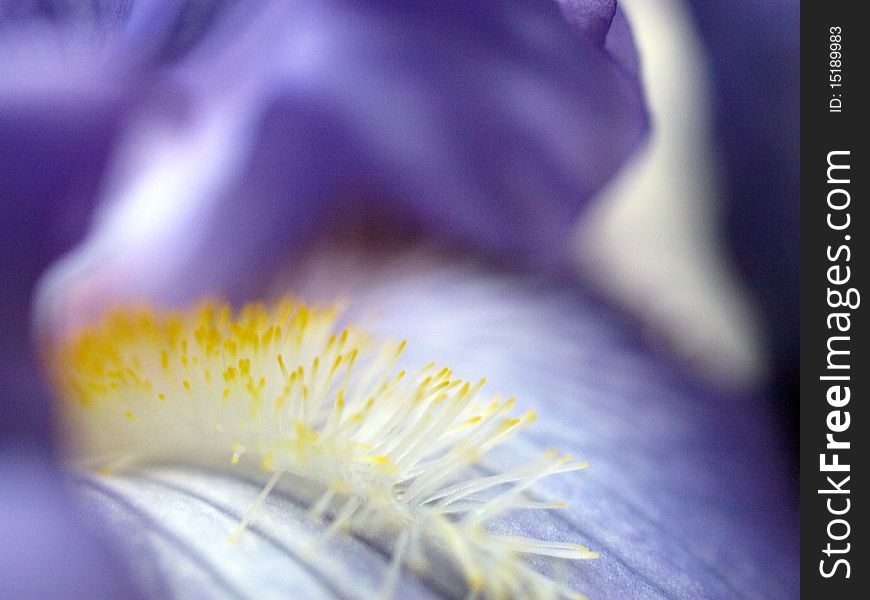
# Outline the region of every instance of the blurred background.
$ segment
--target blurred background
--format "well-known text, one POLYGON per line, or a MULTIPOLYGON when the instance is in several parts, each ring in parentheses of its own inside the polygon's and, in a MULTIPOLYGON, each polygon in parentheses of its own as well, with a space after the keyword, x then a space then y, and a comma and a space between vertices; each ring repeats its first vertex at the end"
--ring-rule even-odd
POLYGON ((631 21, 642 60, 642 71, 653 124, 649 142, 603 191, 577 227, 575 250, 579 274, 600 292, 642 320, 652 339, 667 339, 672 351, 713 380, 738 388, 763 390, 779 418, 772 427, 791 456, 796 481, 798 438, 798 376, 799 156, 799 19, 797 2, 758 3, 741 1, 724 8, 703 0, 624 0, 620 3, 631 21))

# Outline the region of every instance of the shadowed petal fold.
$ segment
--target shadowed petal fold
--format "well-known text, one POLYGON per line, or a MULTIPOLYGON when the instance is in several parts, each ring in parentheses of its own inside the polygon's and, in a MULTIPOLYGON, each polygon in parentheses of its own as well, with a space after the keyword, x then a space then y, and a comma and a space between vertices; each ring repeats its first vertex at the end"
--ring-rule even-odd
POLYGON ((735 3, 725 11, 717 1, 691 0, 690 4, 707 45, 716 89, 716 128, 725 159, 730 197, 724 209, 724 227, 737 263, 749 283, 767 322, 766 332, 773 353, 777 392, 787 404, 781 412, 797 454, 797 380, 799 345, 799 299, 800 69, 800 4, 798 0, 778 0, 774 2, 751 0, 735 3))
POLYGON ((147 213, 146 203, 172 203, 175 223, 130 240, 122 249, 98 241, 117 234, 118 214, 105 219, 87 262, 97 285, 119 295, 147 295, 180 302, 218 289, 235 300, 257 295, 270 271, 324 233, 367 227, 376 231, 421 233, 435 241, 506 259, 516 266, 557 267, 564 264, 571 225, 587 201, 606 182, 643 138, 647 124, 631 38, 621 13, 613 14, 613 38, 601 39, 601 27, 572 26, 555 2, 389 2, 376 4, 335 0, 261 4, 254 11, 229 4, 176 60, 162 65, 155 73, 189 98, 190 114, 155 138, 130 137, 131 151, 119 161, 124 168, 106 196, 126 216, 147 213), (121 277, 134 265, 148 268, 133 282, 121 277))

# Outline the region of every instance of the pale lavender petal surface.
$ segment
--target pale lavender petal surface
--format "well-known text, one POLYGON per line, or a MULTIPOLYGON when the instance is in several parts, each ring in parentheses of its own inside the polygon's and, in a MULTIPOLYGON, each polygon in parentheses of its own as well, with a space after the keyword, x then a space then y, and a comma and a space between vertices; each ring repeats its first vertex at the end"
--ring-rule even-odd
POLYGON ((483 272, 472 264, 437 266, 425 254, 415 259, 387 259, 374 269, 363 269, 357 260, 327 258, 300 276, 314 295, 328 289, 327 296, 351 288, 360 314, 377 314, 376 329, 391 337, 410 337, 417 361, 436 360, 469 370, 468 377, 486 376, 495 389, 519 396, 540 412, 540 427, 530 428, 528 457, 543 448, 555 447, 591 462, 591 467, 573 479, 550 478, 541 483, 549 498, 566 499, 572 505, 561 518, 545 519, 539 513, 513 525, 527 533, 532 526, 555 535, 567 522, 577 529, 583 544, 601 548, 603 567, 582 563, 572 576, 578 588, 597 598, 792 598, 798 594, 798 516, 791 469, 773 422, 777 414, 754 394, 736 395, 701 385, 658 354, 655 345, 634 336, 630 327, 576 287, 483 272))
MULTIPOLYGON (((534 564, 597 599, 656 598, 794 598, 798 592, 797 555, 797 513, 788 496, 786 477, 770 436, 764 405, 751 398, 729 397, 693 384, 627 331, 626 325, 575 288, 493 273, 474 264, 439 259, 428 252, 378 262, 349 253, 328 252, 309 258, 303 269, 294 271, 292 288, 307 298, 328 298, 348 293, 354 318, 385 336, 409 339, 405 366, 412 367, 433 360, 452 366, 461 377, 487 377, 490 391, 518 395, 521 408, 536 408, 540 420, 483 463, 483 470, 499 470, 553 447, 590 462, 590 469, 542 481, 534 493, 541 500, 567 500, 569 507, 557 512, 512 513, 495 525, 500 532, 579 542, 601 552, 600 560, 569 563, 545 560, 534 564)), ((306 556, 304 548, 321 529, 306 522, 291 495, 277 493, 258 516, 248 541, 236 554, 214 544, 230 529, 263 484, 246 478, 176 466, 80 483, 84 495, 111 510, 142 561, 142 568, 165 572, 172 592, 183 596, 188 585, 209 585, 217 598, 243 596, 255 587, 266 599, 298 586, 313 597, 367 598, 377 590, 388 564, 388 551, 358 539, 342 538, 322 551, 306 556), (189 578, 164 569, 181 561, 191 565, 189 578), (272 562, 263 563, 272 545, 272 562)), ((462 592, 444 585, 443 573, 436 570, 421 581, 405 574, 401 597, 462 597, 462 592)))

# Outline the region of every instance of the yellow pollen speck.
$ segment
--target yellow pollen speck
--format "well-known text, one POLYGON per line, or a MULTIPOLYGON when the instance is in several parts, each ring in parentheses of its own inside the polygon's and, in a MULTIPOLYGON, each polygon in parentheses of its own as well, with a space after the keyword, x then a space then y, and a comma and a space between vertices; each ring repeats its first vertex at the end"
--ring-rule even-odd
POLYGON ((511 429, 517 425, 521 422, 521 418, 511 418, 503 420, 500 426, 503 429, 511 429))
POLYGON ((360 462, 364 462, 378 464, 389 464, 389 457, 382 455, 374 456, 370 455, 368 456, 364 456, 357 459, 360 462))
POLYGON ((478 572, 473 572, 468 575, 468 585, 470 589, 474 592, 479 592, 486 587, 486 579, 484 575, 478 572))
POLYGON ((265 471, 271 471, 273 468, 274 458, 271 454, 267 453, 268 454, 264 454, 261 460, 261 468, 265 471))

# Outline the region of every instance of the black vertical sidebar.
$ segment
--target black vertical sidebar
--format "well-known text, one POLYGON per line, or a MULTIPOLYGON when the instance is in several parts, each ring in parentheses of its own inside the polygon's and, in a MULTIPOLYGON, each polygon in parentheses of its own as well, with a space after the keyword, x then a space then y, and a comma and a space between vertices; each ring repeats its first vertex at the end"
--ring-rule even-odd
POLYGON ((870 217, 867 210, 870 161, 866 111, 870 110, 866 79, 870 60, 870 24, 858 15, 861 3, 833 0, 826 2, 804 2, 801 11, 801 369, 800 379, 801 575, 802 597, 811 598, 857 599, 870 597, 870 534, 867 530, 870 494, 870 472, 867 468, 870 457, 870 358, 867 353, 870 292, 866 284, 868 264, 867 239, 870 235, 870 217))

